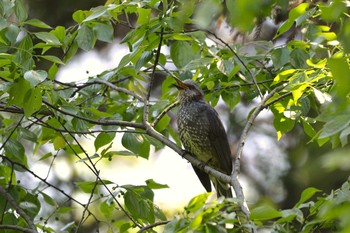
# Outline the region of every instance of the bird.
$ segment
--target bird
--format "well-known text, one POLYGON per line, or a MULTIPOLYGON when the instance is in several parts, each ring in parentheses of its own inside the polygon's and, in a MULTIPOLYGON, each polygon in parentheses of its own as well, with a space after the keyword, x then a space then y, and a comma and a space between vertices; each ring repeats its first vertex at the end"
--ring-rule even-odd
MULTIPOLYGON (((205 101, 203 92, 197 83, 190 79, 182 81, 176 78, 177 84, 174 84, 178 90, 179 107, 177 115, 177 122, 180 140, 183 145, 185 150, 209 166, 227 175, 230 175, 232 171, 232 162, 233 160, 226 132, 218 114, 212 106, 205 101)), ((221 181, 215 177, 206 173, 198 168, 192 165, 193 169, 207 192, 212 192, 210 180, 212 182, 217 194, 217 197, 232 197, 232 193, 230 185, 221 181)))

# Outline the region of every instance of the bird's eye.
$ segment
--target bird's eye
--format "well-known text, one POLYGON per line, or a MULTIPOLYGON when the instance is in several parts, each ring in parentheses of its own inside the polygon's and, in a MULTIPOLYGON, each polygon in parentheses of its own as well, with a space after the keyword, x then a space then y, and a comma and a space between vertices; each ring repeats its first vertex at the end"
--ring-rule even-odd
POLYGON ((188 87, 190 90, 194 90, 195 89, 193 85, 188 85, 188 87))

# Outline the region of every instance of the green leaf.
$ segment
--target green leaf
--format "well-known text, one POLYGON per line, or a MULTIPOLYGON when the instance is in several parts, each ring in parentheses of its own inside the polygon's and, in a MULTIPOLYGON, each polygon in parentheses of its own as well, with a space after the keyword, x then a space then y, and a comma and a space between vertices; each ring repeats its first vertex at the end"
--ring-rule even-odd
POLYGON ((49 55, 42 55, 44 56, 39 56, 39 57, 52 62, 57 64, 64 65, 64 62, 59 58, 55 56, 49 55))
POLYGON ((150 148, 150 144, 142 135, 130 133, 124 133, 123 137, 122 138, 122 144, 125 148, 142 157, 148 159, 149 155, 150 148))
POLYGON ((96 37, 98 40, 110 43, 112 42, 114 37, 113 32, 114 34, 113 26, 109 23, 96 23, 93 28, 93 30, 96 34, 96 37))
POLYGON ((103 146, 107 145, 108 143, 112 142, 115 137, 115 133, 109 133, 101 132, 96 138, 94 143, 95 149, 96 151, 103 146))
POLYGON ((194 59, 195 57, 192 47, 187 41, 176 41, 171 47, 170 52, 170 56, 174 63, 176 67, 180 69, 184 67, 194 59))
POLYGON ((240 93, 238 88, 236 89, 230 89, 230 91, 223 91, 221 94, 221 96, 226 104, 228 105, 231 111, 233 111, 234 107, 240 102, 241 98, 240 93))
POLYGON ((85 157, 78 160, 77 162, 79 162, 92 161, 92 160, 100 157, 99 154, 96 153, 91 156, 85 157))
POLYGON ((287 31, 292 27, 294 23, 297 18, 305 13, 309 5, 308 3, 301 3, 296 7, 291 10, 290 9, 288 20, 283 23, 278 30, 276 34, 275 38, 279 36, 287 31))
POLYGON ((98 190, 97 186, 105 184, 107 185, 109 184, 113 184, 113 182, 107 180, 103 180, 103 184, 100 180, 99 182, 98 180, 97 185, 95 181, 89 181, 75 182, 75 185, 83 191, 83 192, 91 194, 94 189, 94 194, 97 194, 98 190))
POLYGON ((275 69, 279 69, 283 67, 284 65, 288 63, 290 54, 290 50, 286 47, 281 47, 283 48, 277 48, 273 50, 272 50, 271 54, 271 58, 275 69))
POLYGON ((316 132, 312 126, 311 127, 310 123, 304 121, 302 122, 303 124, 304 131, 310 138, 314 138, 316 136, 316 132))
POLYGON ((151 9, 139 8, 137 8, 138 17, 137 22, 137 24, 147 24, 149 22, 151 14, 151 9))
POLYGON ((76 39, 77 43, 79 47, 80 48, 86 51, 88 51, 92 49, 94 45, 94 33, 92 29, 88 26, 85 24, 83 24, 79 30, 76 39))
POLYGON ((135 69, 138 70, 139 70, 151 60, 153 56, 153 52, 151 51, 144 51, 140 57, 137 61, 135 65, 135 69))
POLYGON ((66 31, 65 27, 61 26, 58 26, 53 30, 50 32, 57 37, 60 42, 65 42, 66 39, 69 39, 67 38, 66 37, 66 31))
POLYGON ((76 53, 77 52, 79 47, 77 42, 75 40, 68 49, 64 58, 63 61, 65 63, 71 59, 76 53))
MULTIPOLYGON (((61 135, 57 135, 52 141, 53 145, 55 150, 58 150, 65 147, 66 146, 66 142, 63 136, 61 135)), ((81 150, 80 147, 79 149, 81 150)))
POLYGON ((33 34, 39 39, 45 42, 50 45, 54 45, 58 46, 62 44, 61 43, 55 35, 48 32, 38 32, 33 34))
POLYGON ((304 203, 308 200, 318 192, 321 192, 319 191, 321 190, 311 187, 306 189, 302 192, 300 200, 295 204, 295 207, 299 207, 300 205, 304 203))
POLYGON ((252 210, 251 213, 250 218, 253 220, 267 220, 282 217, 282 213, 279 211, 278 211, 272 207, 267 205, 262 205, 252 210))
MULTIPOLYGON (((2 186, 9 185, 15 185, 16 183, 16 173, 12 171, 14 170, 6 165, 0 164, 0 185, 4 185, 2 186)), ((4 206, 1 202, 4 199, 0 199, 0 205, 2 207, 4 206)))
POLYGON ((306 62, 310 57, 308 53, 302 49, 298 48, 295 49, 294 48, 290 55, 290 61, 291 65, 295 68, 307 68, 307 64, 306 62))
POLYGON ((35 143, 36 141, 37 143, 38 138, 37 134, 36 134, 28 129, 27 128, 19 127, 18 129, 19 133, 19 137, 22 139, 24 139, 35 143))
POLYGON ((81 23, 90 15, 91 15, 91 12, 86 10, 85 11, 81 10, 77 10, 79 11, 74 12, 72 16, 73 20, 80 24, 81 23))
POLYGON ((23 67, 23 69, 28 70, 32 69, 35 63, 34 64, 33 55, 33 43, 31 37, 28 35, 23 38, 18 47, 15 58, 14 57, 14 62, 18 63, 20 67, 23 67))
POLYGON ((14 83, 12 83, 9 93, 10 96, 9 97, 8 104, 11 105, 16 105, 20 107, 23 107, 24 99, 26 94, 31 87, 29 82, 23 78, 19 78, 21 79, 17 79, 14 83))
POLYGON ((36 112, 41 108, 42 102, 42 96, 41 89, 39 88, 34 88, 32 89, 31 89, 26 93, 23 105, 24 111, 25 116, 28 117, 32 115, 32 114, 36 112))
POLYGON ((53 156, 52 152, 49 152, 47 153, 38 160, 40 161, 44 160, 53 156))
POLYGON ((30 19, 24 22, 25 24, 40 28, 47 29, 52 29, 50 28, 52 27, 38 19, 30 19))
POLYGON ((0 35, 0 42, 2 42, 8 45, 15 45, 16 41, 18 36, 21 31, 19 27, 15 25, 11 24, 3 29, 0 35), (2 35, 3 33, 3 37, 2 35))
POLYGON ((112 158, 114 156, 138 156, 133 153, 129 151, 125 150, 120 150, 122 151, 108 151, 108 152, 103 154, 103 157, 106 158, 112 158))
POLYGON ((147 185, 147 187, 149 187, 151 189, 161 189, 168 188, 170 187, 166 184, 160 184, 156 182, 153 179, 149 179, 145 181, 147 185))
POLYGON ((282 114, 275 114, 274 112, 274 126, 277 132, 277 139, 279 140, 282 136, 283 134, 288 132, 294 128, 295 122, 295 121, 286 117, 282 114))
POLYGON ((24 79, 25 79, 30 82, 31 86, 34 87, 38 84, 42 82, 46 79, 48 75, 46 71, 42 70, 30 70, 24 73, 24 79))
POLYGON ((32 220, 33 219, 38 215, 41 207, 41 204, 39 200, 38 199, 37 195, 34 195, 30 193, 27 193, 23 199, 19 203, 20 208, 26 212, 32 220))
POLYGON ((59 208, 55 211, 59 214, 65 214, 73 211, 75 209, 72 207, 61 207, 59 208))
POLYGON ((153 203, 143 198, 138 194, 131 190, 127 190, 127 191, 124 195, 124 202, 126 207, 133 217, 137 219, 141 219, 145 220, 150 223, 154 223, 155 219, 155 217, 153 207, 153 203))
POLYGON ((42 196, 45 202, 50 205, 56 207, 58 206, 57 202, 50 196, 43 192, 40 192, 40 193, 42 196))
MULTIPOLYGON (((80 21, 84 23, 85 22, 87 22, 93 20, 102 16, 107 13, 108 13, 108 9, 107 6, 103 6, 93 9, 93 13, 87 17, 82 21, 79 19, 78 21, 80 21)), ((81 22, 77 22, 79 23, 81 22)))
POLYGON ((205 193, 198 195, 191 199, 189 203, 185 208, 186 212, 191 213, 193 213, 204 207, 204 205, 206 202, 208 198, 211 194, 212 193, 205 193))
POLYGON ((195 24, 197 24, 199 28, 208 28, 213 21, 213 16, 216 15, 220 14, 221 9, 221 5, 218 1, 212 0, 208 0, 206 1, 201 1, 200 4, 196 5, 196 9, 193 21, 194 19, 195 24))
POLYGON ((348 75, 350 71, 349 65, 346 58, 333 58, 329 59, 328 64, 334 79, 335 79, 335 83, 336 95, 340 97, 340 98, 344 98, 345 95, 346 97, 349 92, 350 94, 350 85, 344 85, 347 84, 349 80, 349 76, 348 75))
POLYGON ((334 22, 339 20, 342 14, 346 11, 347 7, 346 3, 342 1, 333 1, 326 5, 320 4, 318 5, 320 10, 321 10, 321 17, 324 21, 329 22, 334 22))
POLYGON ((27 158, 25 154, 25 150, 22 144, 18 141, 14 139, 10 138, 6 143, 4 147, 6 155, 11 159, 14 161, 24 165, 27 166, 27 158))
POLYGON ((110 202, 110 204, 108 200, 103 201, 100 205, 100 210, 106 218, 107 219, 111 219, 113 215, 113 213, 116 207, 116 204, 114 202, 110 202))
POLYGON ((15 3, 15 9, 14 7, 15 13, 16 15, 18 20, 21 22, 22 22, 26 20, 28 16, 27 11, 25 7, 25 3, 24 0, 16 0, 15 3))
POLYGON ((347 143, 348 145, 348 137, 350 133, 350 127, 348 127, 343 130, 342 131, 339 136, 340 141, 342 146, 344 147, 347 143))
POLYGON ((347 114, 343 114, 345 115, 337 115, 329 121, 324 125, 318 138, 320 139, 332 136, 332 135, 336 134, 341 131, 348 127, 350 123, 350 116, 347 114))

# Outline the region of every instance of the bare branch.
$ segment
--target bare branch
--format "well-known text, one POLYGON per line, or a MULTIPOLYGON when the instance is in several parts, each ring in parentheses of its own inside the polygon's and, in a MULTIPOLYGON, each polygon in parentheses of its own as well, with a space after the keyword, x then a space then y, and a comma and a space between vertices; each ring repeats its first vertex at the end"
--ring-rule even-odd
POLYGON ((144 98, 140 96, 135 92, 133 92, 127 89, 120 87, 117 86, 112 83, 105 80, 99 79, 93 79, 95 80, 88 82, 90 83, 94 83, 103 84, 107 86, 116 91, 121 92, 122 92, 133 97, 142 102, 144 102, 144 98))
MULTIPOLYGON (((21 164, 17 162, 13 161, 6 156, 0 155, 0 158, 7 160, 9 162, 13 165, 19 166, 22 169, 28 172, 33 176, 38 179, 42 182, 58 191, 65 196, 70 200, 73 201, 79 205, 83 207, 84 207, 84 204, 79 201, 68 194, 63 190, 48 182, 47 181, 47 180, 42 178, 32 171, 22 164, 21 164)), ((95 215, 91 212, 89 210, 89 214, 91 214, 95 219, 97 222, 97 219, 95 215)))
POLYGON ((287 84, 283 84, 283 85, 277 87, 265 96, 261 101, 256 107, 254 111, 251 115, 243 130, 239 143, 239 144, 235 158, 233 162, 233 170, 231 176, 231 180, 230 185, 231 183, 235 191, 237 198, 241 200, 243 202, 241 206, 241 208, 243 212, 246 216, 250 216, 250 212, 246 202, 242 188, 238 180, 238 176, 240 173, 240 161, 243 151, 243 150, 248 133, 254 122, 256 118, 262 110, 266 107, 265 105, 266 101, 272 97, 275 93, 283 89, 287 84))
POLYGON ((5 229, 14 230, 26 233, 37 233, 37 231, 29 228, 25 228, 20 226, 10 225, 0 225, 0 229, 5 229))
POLYGON ((262 110, 266 107, 265 105, 266 101, 272 97, 275 93, 285 88, 287 84, 286 83, 282 85, 277 87, 265 96, 261 101, 256 107, 254 111, 251 115, 243 130, 239 143, 239 144, 235 158, 235 162, 233 172, 237 173, 237 176, 240 172, 240 160, 243 150, 247 135, 254 122, 256 118, 262 110))
POLYGON ((246 65, 243 61, 238 55, 231 47, 231 46, 219 37, 214 33, 208 30, 205 30, 205 32, 213 36, 227 47, 234 55, 240 62, 247 71, 251 77, 252 80, 256 87, 261 98, 263 96, 261 91, 255 78, 248 67, 246 65))
POLYGON ((95 183, 91 191, 91 194, 88 201, 85 205, 85 207, 82 214, 81 219, 77 227, 76 226, 76 231, 74 232, 78 233, 80 227, 83 222, 85 217, 85 213, 87 212, 92 199, 94 195, 94 192, 97 186, 99 177, 99 172, 101 171, 97 171, 97 175, 96 178, 95 183))
POLYGON ((144 125, 140 123, 131 122, 118 120, 111 120, 101 119, 95 120, 77 115, 74 114, 56 107, 47 102, 48 101, 43 100, 43 104, 44 103, 51 108, 57 111, 66 115, 72 116, 79 119, 86 121, 93 124, 110 126, 113 125, 128 127, 128 126, 133 128, 144 129, 144 125))
POLYGON ((154 127, 157 125, 164 115, 168 113, 171 109, 178 105, 179 103, 178 101, 174 101, 176 102, 172 103, 165 108, 156 118, 152 123, 151 126, 154 127))
POLYGON ((168 221, 159 221, 161 222, 157 222, 146 226, 141 228, 138 232, 137 230, 137 233, 141 233, 145 231, 161 225, 164 225, 170 222, 168 221))
POLYGON ((149 112, 150 105, 149 102, 153 84, 154 83, 156 68, 159 61, 160 53, 163 40, 163 28, 161 28, 160 37, 160 39, 157 50, 155 60, 153 67, 152 72, 150 79, 149 85, 147 91, 146 99, 144 101, 143 123, 144 123, 148 122, 149 112))
POLYGON ((37 229, 32 220, 20 207, 18 204, 8 192, 0 185, 0 194, 11 204, 18 214, 22 216, 24 220, 28 223, 29 227, 32 231, 30 232, 35 232, 37 233, 37 229))

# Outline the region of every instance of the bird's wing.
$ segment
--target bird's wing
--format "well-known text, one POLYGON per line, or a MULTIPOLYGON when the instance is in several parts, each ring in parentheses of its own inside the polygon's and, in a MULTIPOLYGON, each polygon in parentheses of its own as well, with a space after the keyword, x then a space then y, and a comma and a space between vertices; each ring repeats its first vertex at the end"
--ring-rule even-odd
POLYGON ((220 167, 226 174, 230 175, 232 171, 232 159, 231 152, 227 137, 226 132, 220 119, 217 113, 214 109, 210 107, 210 111, 206 111, 207 115, 207 119, 209 120, 209 137, 211 144, 211 148, 214 148, 213 149, 212 153, 216 154, 217 159, 218 158, 220 167))

